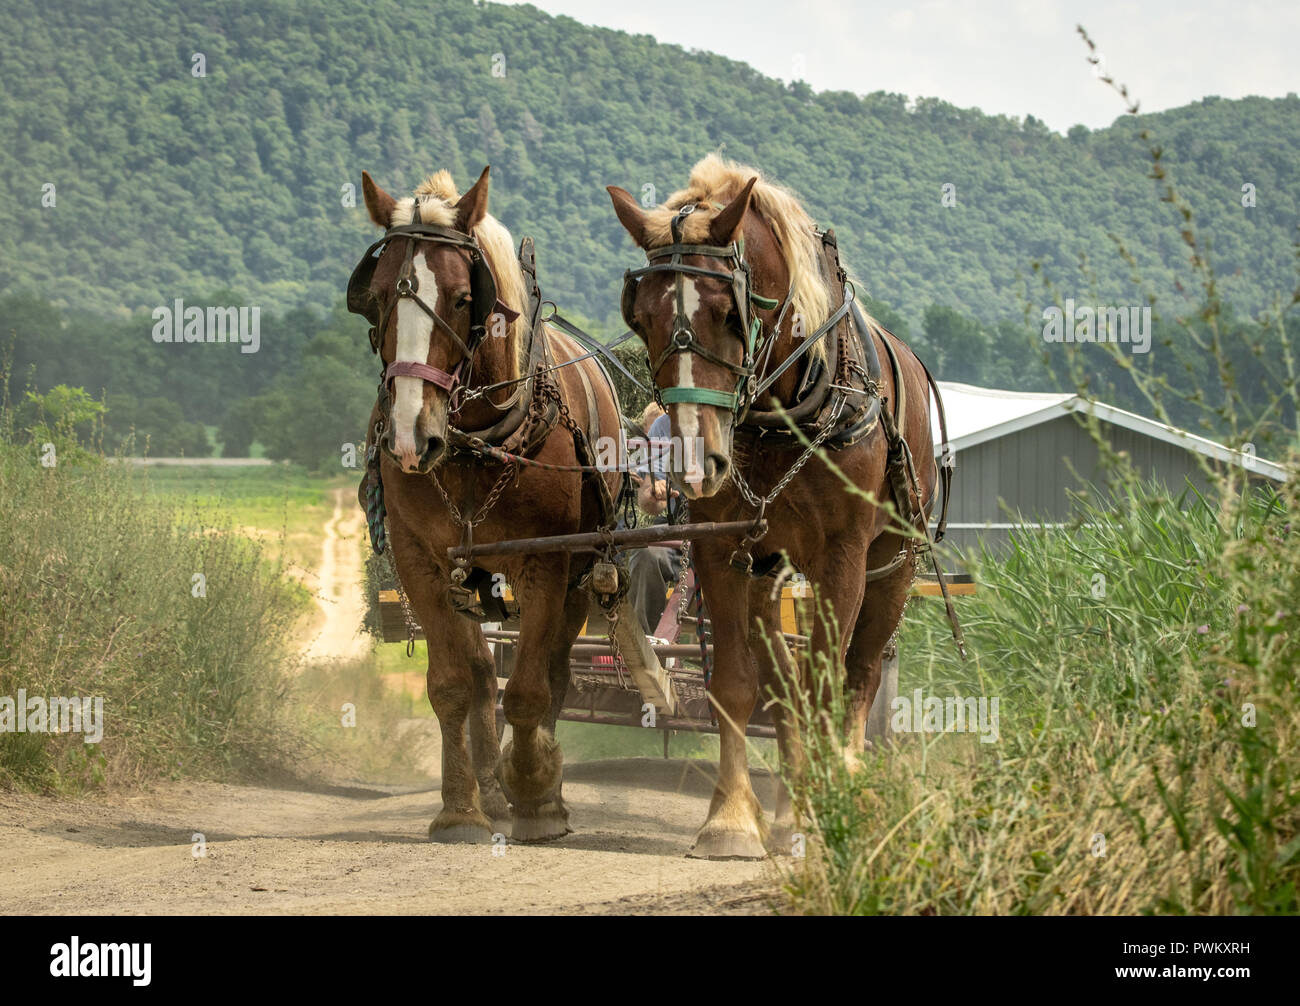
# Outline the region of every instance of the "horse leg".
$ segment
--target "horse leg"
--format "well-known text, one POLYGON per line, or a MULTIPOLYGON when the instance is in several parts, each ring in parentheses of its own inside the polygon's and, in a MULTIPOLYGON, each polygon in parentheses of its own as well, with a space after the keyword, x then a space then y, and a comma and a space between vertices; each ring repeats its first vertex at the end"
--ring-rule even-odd
MULTIPOLYGON (((914 572, 913 562, 909 559, 897 570, 883 578, 866 584, 864 600, 854 628, 846 662, 846 695, 850 712, 846 727, 848 731, 848 749, 853 755, 861 754, 865 747, 866 724, 881 683, 883 652, 890 638, 900 623, 914 572)), ((883 548, 873 545, 868 554, 868 568, 884 564, 897 554, 902 539, 888 534, 883 548)))
POLYGON ((709 687, 710 698, 717 711, 720 745, 719 773, 706 821, 700 830, 689 855, 698 859, 763 858, 767 828, 749 776, 745 732, 758 695, 758 671, 748 645, 748 576, 731 569, 728 563, 729 550, 702 540, 696 543, 696 569, 709 602, 714 638, 714 668, 709 687))
POLYGON ((585 589, 574 588, 565 598, 563 630, 552 653, 548 677, 551 693, 551 704, 545 727, 554 735, 559 716, 567 693, 571 676, 571 648, 588 618, 591 596, 585 589))
MULTIPOLYGON (((810 665, 805 681, 811 694, 813 710, 829 713, 831 702, 832 675, 844 673, 850 642, 863 609, 866 584, 863 575, 863 553, 870 551, 860 539, 841 538, 828 543, 827 549, 818 557, 815 569, 810 570, 808 576, 814 587, 816 604, 808 658, 810 665), (822 669, 823 681, 815 685, 811 662, 820 659, 830 660, 830 666, 822 669)), ((852 765, 861 748, 860 741, 855 749, 851 744, 844 754, 852 765)), ((827 724, 805 724, 807 729, 824 729, 827 724)), ((852 722, 857 714, 851 707, 848 719, 852 722)))
POLYGON ((466 744, 465 726, 474 698, 475 687, 472 669, 475 651, 471 632, 475 627, 451 610, 446 593, 448 582, 444 574, 423 561, 417 550, 402 546, 400 538, 393 542, 394 558, 413 611, 424 630, 428 645, 427 693, 440 725, 442 764, 441 792, 443 807, 429 827, 429 840, 441 842, 490 842, 493 829, 480 804, 479 790, 466 744))
POLYGON ((467 641, 473 689, 472 705, 469 720, 469 735, 473 769, 479 789, 480 805, 485 815, 494 822, 509 817, 508 804, 495 777, 495 769, 501 754, 496 729, 496 713, 497 687, 496 667, 481 628, 461 617, 469 636, 467 641))
POLYGON ((790 854, 797 824, 786 779, 795 779, 801 770, 803 752, 794 726, 785 707, 786 696, 800 687, 797 667, 783 639, 779 597, 771 597, 772 583, 762 579, 750 585, 750 611, 759 613, 750 626, 749 644, 757 662, 761 700, 769 703, 777 738, 781 770, 777 778, 774 822, 766 845, 773 854, 790 854))
POLYGON ((568 832, 568 815, 560 795, 563 755, 548 724, 552 706, 551 674, 559 648, 567 661, 568 651, 564 620, 569 556, 549 554, 530 557, 516 586, 521 605, 521 623, 516 664, 505 691, 502 705, 513 735, 498 761, 497 778, 512 810, 512 838, 517 841, 541 841, 560 837, 568 832))

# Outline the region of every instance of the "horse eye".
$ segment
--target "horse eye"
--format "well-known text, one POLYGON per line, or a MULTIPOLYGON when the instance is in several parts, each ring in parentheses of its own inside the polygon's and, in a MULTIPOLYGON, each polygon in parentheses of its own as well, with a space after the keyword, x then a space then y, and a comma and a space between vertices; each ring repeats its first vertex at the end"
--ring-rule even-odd
POLYGON ((454 303, 454 305, 457 310, 461 310, 467 307, 471 301, 471 295, 466 293, 458 297, 454 303))

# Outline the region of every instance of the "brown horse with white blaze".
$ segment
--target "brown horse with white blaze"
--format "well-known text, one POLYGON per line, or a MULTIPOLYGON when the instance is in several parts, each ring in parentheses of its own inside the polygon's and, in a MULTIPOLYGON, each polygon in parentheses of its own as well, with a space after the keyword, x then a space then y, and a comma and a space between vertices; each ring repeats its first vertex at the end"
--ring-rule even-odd
POLYGON ((547 327, 538 317, 540 298, 517 257, 508 231, 488 213, 488 170, 461 196, 445 170, 430 177, 410 198, 393 198, 363 174, 365 208, 386 236, 366 254, 349 287, 349 308, 372 320, 372 340, 384 367, 380 398, 371 419, 393 560, 413 613, 428 639, 427 691, 442 733, 442 808, 428 829, 434 841, 490 841, 496 819, 512 814, 512 838, 525 841, 552 839, 568 832, 568 815, 561 795, 562 757, 553 730, 569 680, 569 650, 587 615, 589 594, 581 581, 591 559, 560 552, 474 560, 460 569, 447 557, 450 547, 595 530, 607 522, 622 475, 524 466, 483 449, 485 442, 548 466, 586 466, 594 438, 618 435, 618 399, 602 368, 568 337, 547 327), (510 584, 522 611, 515 666, 503 696, 503 711, 514 732, 504 752, 499 751, 495 720, 497 685, 492 655, 479 625, 463 613, 471 593, 461 573, 510 584))
MULTIPOLYGON (((839 639, 821 618, 813 629, 813 651, 834 654, 845 669, 852 714, 846 743, 849 754, 863 750, 866 718, 881 681, 883 651, 900 621, 914 569, 910 542, 865 495, 847 492, 841 478, 804 445, 819 442, 844 477, 877 500, 895 499, 905 515, 924 514, 935 494, 927 373, 919 360, 895 337, 854 310, 829 237, 824 239, 793 195, 751 169, 710 155, 694 167, 687 186, 658 208, 646 210, 626 190, 608 188, 618 218, 651 263, 629 275, 624 297, 624 317, 647 345, 653 380, 669 411, 674 437, 697 438, 704 478, 678 482, 694 521, 736 521, 765 516, 769 530, 756 544, 708 539, 696 542, 693 558, 712 620, 716 658, 709 692, 719 711, 721 742, 719 780, 692 855, 707 857, 758 857, 769 847, 784 852, 795 822, 787 793, 780 793, 771 840, 749 778, 744 731, 761 693, 783 674, 798 675, 792 664, 775 667, 759 630, 780 639, 779 605, 770 581, 743 568, 751 558, 755 569, 771 565, 783 555, 807 577, 839 628, 839 639), (890 464, 893 422, 920 470, 910 500, 899 500, 890 464), (807 439, 792 438, 781 417, 796 418, 807 439), (887 414, 902 399, 907 408, 887 414)), ((792 729, 774 706, 781 756, 797 772, 802 756, 792 729)))

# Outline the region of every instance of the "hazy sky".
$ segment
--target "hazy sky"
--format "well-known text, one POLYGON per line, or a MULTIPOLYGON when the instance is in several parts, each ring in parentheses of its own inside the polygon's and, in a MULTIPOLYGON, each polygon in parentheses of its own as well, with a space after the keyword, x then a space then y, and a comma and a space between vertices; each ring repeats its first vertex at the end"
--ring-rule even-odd
POLYGON ((659 41, 714 52, 748 63, 772 78, 805 80, 817 90, 884 91, 939 97, 957 105, 1022 117, 1031 113, 1062 133, 1079 121, 1093 128, 1107 125, 1124 112, 1120 99, 1094 79, 1074 27, 1081 22, 1097 43, 1109 69, 1141 99, 1143 110, 1154 111, 1182 105, 1209 95, 1278 97, 1300 89, 1300 58, 1294 48, 1300 32, 1300 1, 1288 0, 1145 0, 1130 3, 1105 0, 718 0, 532 0, 539 9, 586 23, 656 37, 659 41))

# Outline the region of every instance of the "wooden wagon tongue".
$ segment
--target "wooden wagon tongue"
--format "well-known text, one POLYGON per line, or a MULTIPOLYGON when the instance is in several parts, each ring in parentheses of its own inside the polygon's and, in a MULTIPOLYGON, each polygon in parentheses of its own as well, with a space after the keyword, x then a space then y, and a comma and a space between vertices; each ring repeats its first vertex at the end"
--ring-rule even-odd
MULTIPOLYGON (((667 541, 682 541, 710 537, 742 536, 754 530, 766 531, 766 521, 761 522, 758 529, 753 520, 725 522, 706 522, 671 525, 654 525, 642 528, 616 530, 608 532, 593 532, 504 541, 473 545, 472 550, 473 557, 571 551, 602 551, 609 545, 616 547, 639 547, 667 541)), ((462 545, 447 548, 448 557, 453 561, 468 558, 471 551, 462 545)))

